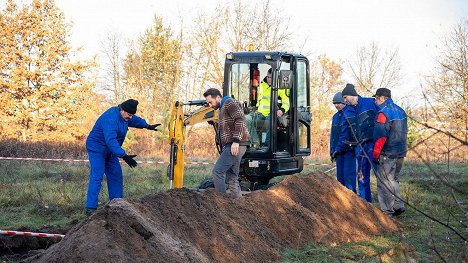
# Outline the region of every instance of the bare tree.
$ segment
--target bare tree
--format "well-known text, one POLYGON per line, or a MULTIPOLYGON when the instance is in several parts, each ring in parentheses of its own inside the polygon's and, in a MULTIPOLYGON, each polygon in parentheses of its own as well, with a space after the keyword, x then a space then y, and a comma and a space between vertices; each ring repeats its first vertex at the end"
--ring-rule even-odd
POLYGON ((225 15, 223 9, 218 5, 211 14, 201 13, 196 17, 192 27, 187 34, 188 36, 183 45, 184 46, 183 67, 181 74, 181 83, 183 91, 179 99, 196 98, 201 98, 205 89, 210 87, 219 88, 223 76, 221 59, 219 57, 219 44, 221 36, 221 30, 225 15))
POLYGON ((441 155, 446 157, 447 161, 451 158, 461 158, 464 160, 468 138, 468 114, 467 110, 468 104, 468 20, 455 26, 449 34, 442 39, 442 43, 437 60, 437 67, 432 75, 428 76, 426 84, 422 89, 428 114, 423 115, 424 118, 415 118, 422 127, 429 130, 436 131, 441 134, 434 139, 438 139, 445 149, 445 152, 441 155))
POLYGON ((213 12, 199 14, 195 20, 194 27, 190 29, 189 38, 185 44, 184 66, 190 66, 182 73, 185 79, 182 85, 185 90, 185 97, 194 97, 201 96, 202 92, 209 87, 216 87, 220 88, 223 80, 223 65, 225 54, 231 51, 246 51, 249 44, 254 44, 256 50, 286 50, 290 43, 288 28, 289 22, 289 18, 281 16, 281 12, 272 11, 270 3, 254 2, 232 1, 230 5, 214 7, 213 12), (258 6, 262 6, 259 13, 258 6))
POLYGON ((251 33, 249 36, 251 43, 254 43, 258 50, 291 50, 290 37, 291 33, 289 29, 290 17, 283 16, 281 10, 272 10, 270 6, 270 1, 265 1, 261 7, 261 12, 257 15, 257 11, 253 8, 251 15, 256 18, 253 24, 253 30, 246 33, 251 33))
POLYGON ((101 41, 101 51, 104 56, 104 78, 103 89, 107 91, 111 92, 114 104, 123 100, 123 94, 125 94, 125 88, 123 84, 122 78, 123 72, 123 48, 124 41, 122 35, 116 32, 112 31, 108 31, 108 33, 105 37, 105 39, 101 41))
POLYGON ((246 50, 249 44, 253 44, 256 50, 281 50, 288 49, 290 42, 289 22, 291 18, 282 16, 282 12, 272 9, 269 1, 263 2, 246 2, 239 1, 233 2, 232 6, 225 6, 226 15, 225 32, 229 50, 234 51, 242 51, 246 50))
POLYGON ((400 61, 397 48, 393 49, 382 50, 377 43, 373 42, 367 46, 363 46, 357 49, 355 58, 347 63, 355 80, 355 85, 358 91, 371 93, 376 89, 382 87, 391 88, 397 86, 400 82, 402 77, 400 61))

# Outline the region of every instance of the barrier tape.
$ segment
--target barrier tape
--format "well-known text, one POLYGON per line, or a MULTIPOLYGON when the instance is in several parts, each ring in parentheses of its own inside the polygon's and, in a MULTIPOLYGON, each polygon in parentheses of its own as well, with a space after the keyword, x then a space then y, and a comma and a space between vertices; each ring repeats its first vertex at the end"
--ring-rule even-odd
MULTIPOLYGON (((42 158, 37 158, 17 157, 0 157, 0 160, 16 160, 37 161, 42 161, 63 162, 78 162, 80 163, 89 162, 89 160, 66 159, 62 159, 42 158)), ((167 161, 137 161, 137 163, 146 164, 169 164, 169 162, 167 161)), ((216 163, 214 162, 185 162, 186 165, 213 165, 216 163)), ((334 164, 330 163, 331 164, 323 163, 304 163, 304 166, 334 166, 334 164)), ((119 161, 122 163, 125 161, 121 160, 119 161)))
POLYGON ((4 230, 0 230, 0 234, 5 235, 17 235, 26 236, 41 237, 58 238, 62 238, 66 235, 58 234, 54 234, 40 233, 30 232, 14 231, 4 230))
POLYGON ((325 163, 314 163, 316 164, 312 163, 305 163, 302 165, 307 166, 334 166, 334 164, 332 163, 329 164, 325 163))

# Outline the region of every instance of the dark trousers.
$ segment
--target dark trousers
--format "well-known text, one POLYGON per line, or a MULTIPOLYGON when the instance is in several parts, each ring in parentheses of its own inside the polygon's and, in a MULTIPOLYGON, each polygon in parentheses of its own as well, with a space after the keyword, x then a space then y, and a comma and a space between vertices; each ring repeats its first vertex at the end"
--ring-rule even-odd
POLYGON ((403 158, 398 158, 394 159, 384 156, 380 156, 380 163, 377 175, 378 177, 377 187, 378 197, 379 203, 382 211, 387 214, 393 214, 395 210, 404 208, 404 204, 401 199, 400 191, 399 176, 403 163, 403 158))
POLYGON ((231 197, 236 198, 241 197, 241 192, 240 187, 238 179, 240 164, 242 158, 246 150, 246 146, 239 146, 239 151, 237 156, 231 155, 231 144, 227 144, 223 149, 221 154, 212 170, 213 182, 216 190, 222 193, 226 193, 226 182, 228 185, 231 193, 231 197))

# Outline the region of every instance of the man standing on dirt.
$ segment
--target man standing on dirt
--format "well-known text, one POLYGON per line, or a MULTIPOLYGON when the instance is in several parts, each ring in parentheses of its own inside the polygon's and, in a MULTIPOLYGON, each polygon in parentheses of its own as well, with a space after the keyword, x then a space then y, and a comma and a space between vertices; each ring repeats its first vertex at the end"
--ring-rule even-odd
POLYGON ((337 92, 333 98, 333 103, 337 111, 333 116, 330 138, 330 154, 332 162, 336 160, 337 180, 346 187, 356 193, 356 158, 354 148, 350 143, 353 139, 351 130, 344 117, 351 118, 355 115, 353 106, 346 105, 341 93, 342 92, 337 92))
POLYGON ((248 145, 250 144, 249 139, 249 135, 245 121, 245 117, 243 109, 239 102, 228 96, 223 97, 218 89, 210 88, 203 94, 209 106, 214 109, 219 109, 218 122, 218 129, 217 138, 221 144, 222 151, 212 171, 214 185, 216 190, 222 193, 226 193, 226 181, 232 198, 238 198, 242 195, 238 179, 240 163, 248 145))
POLYGON ((379 108, 375 125, 374 132, 375 143, 373 154, 373 161, 378 164, 378 175, 377 187, 379 203, 382 211, 387 214, 397 216, 406 211, 400 195, 399 174, 402 167, 403 161, 407 151, 407 135, 408 131, 407 122, 407 116, 404 110, 395 104, 391 98, 391 91, 386 88, 378 88, 374 96, 375 101, 379 108))
POLYGON ((372 161, 371 161, 373 150, 373 133, 376 114, 378 110, 373 98, 364 98, 358 95, 353 84, 348 83, 342 91, 342 95, 346 103, 354 108, 356 114, 352 117, 347 119, 348 124, 353 127, 353 143, 357 144, 356 148, 355 148, 358 165, 358 178, 359 176, 358 184, 360 197, 371 203, 372 201, 370 186, 370 172, 372 165, 372 161))
POLYGON ((104 112, 97 120, 86 140, 86 148, 88 153, 90 165, 90 176, 87 194, 86 207, 86 215, 90 215, 94 214, 98 206, 98 200, 104 173, 106 176, 109 199, 119 198, 123 198, 123 185, 122 170, 118 158, 122 158, 131 168, 137 167, 137 163, 134 159, 135 155, 128 155, 121 147, 124 141, 129 127, 140 128, 144 128, 155 131, 160 124, 148 125, 146 121, 138 116, 134 115, 137 112, 138 100, 130 99, 117 106, 113 107, 104 112))

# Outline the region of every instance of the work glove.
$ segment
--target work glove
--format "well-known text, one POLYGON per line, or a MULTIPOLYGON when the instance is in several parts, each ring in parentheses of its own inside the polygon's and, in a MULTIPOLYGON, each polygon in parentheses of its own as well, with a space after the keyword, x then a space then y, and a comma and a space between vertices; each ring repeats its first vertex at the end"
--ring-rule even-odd
POLYGON ((378 158, 373 158, 372 162, 377 165, 381 164, 380 163, 380 159, 378 158))
POLYGON ((154 124, 152 125, 148 125, 147 128, 148 130, 152 130, 157 131, 157 127, 161 125, 162 124, 154 124))
POLYGON ((133 159, 138 155, 125 155, 121 158, 132 168, 133 168, 137 166, 137 162, 133 159))
POLYGON ((331 161, 332 163, 335 162, 336 159, 339 154, 337 151, 334 151, 331 157, 331 161))

